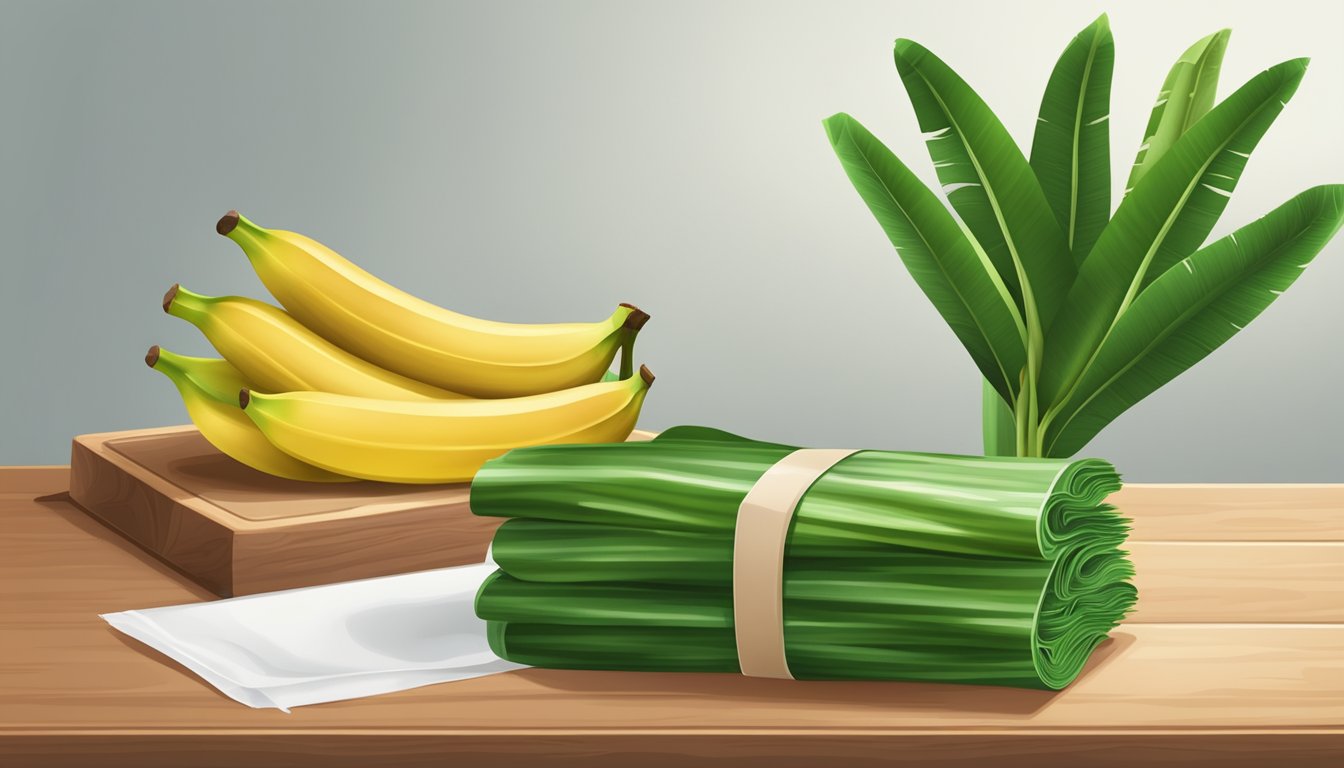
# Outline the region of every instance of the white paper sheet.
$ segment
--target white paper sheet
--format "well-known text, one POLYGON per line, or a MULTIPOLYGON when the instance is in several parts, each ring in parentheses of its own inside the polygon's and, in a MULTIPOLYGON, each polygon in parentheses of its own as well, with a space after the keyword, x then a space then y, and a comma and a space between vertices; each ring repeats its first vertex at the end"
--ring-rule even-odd
POLYGON ((111 626, 176 660, 228 696, 253 708, 273 707, 288 712, 290 707, 361 697, 524 668, 496 657, 487 645, 485 622, 475 616, 473 604, 478 587, 496 567, 489 559, 486 563, 240 597, 209 602, 101 615, 111 626))

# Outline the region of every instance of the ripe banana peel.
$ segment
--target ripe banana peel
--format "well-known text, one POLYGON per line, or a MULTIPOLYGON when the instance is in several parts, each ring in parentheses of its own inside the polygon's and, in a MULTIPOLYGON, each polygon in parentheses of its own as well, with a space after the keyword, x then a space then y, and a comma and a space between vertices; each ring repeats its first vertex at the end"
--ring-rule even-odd
POLYGON ((510 398, 564 390, 600 381, 619 349, 629 346, 649 316, 632 305, 622 304, 605 320, 590 323, 516 324, 491 321, 452 312, 389 285, 315 240, 296 233, 259 227, 233 210, 217 223, 217 231, 240 245, 269 292, 300 323, 343 349, 388 370, 447 390, 479 398, 510 398))
MULTIPOLYGON (((194 293, 176 284, 164 295, 163 310, 196 325, 220 354, 260 390, 278 392, 311 390, 378 398, 423 400, 462 398, 459 394, 417 381, 383 369, 343 350, 305 327, 281 309, 253 299, 236 296, 212 297, 194 293)), ((236 400, 237 388, 229 396, 230 402, 236 400)))
POLYGON ((145 359, 150 367, 168 377, 179 391, 191 420, 208 442, 225 454, 245 465, 268 474, 289 479, 314 482, 352 482, 354 478, 333 473, 300 461, 274 447, 256 426, 236 405, 237 391, 247 383, 235 367, 224 360, 181 356, 156 346, 150 348, 145 359))
POLYGON ((639 374, 616 381, 593 383, 554 392, 506 399, 414 401, 363 398, 319 392, 264 394, 244 389, 237 396, 244 413, 277 448, 302 461, 336 473, 372 480, 403 483, 445 483, 469 481, 484 463, 514 448, 543 444, 624 441, 632 432, 653 377, 648 368, 641 366, 639 374))

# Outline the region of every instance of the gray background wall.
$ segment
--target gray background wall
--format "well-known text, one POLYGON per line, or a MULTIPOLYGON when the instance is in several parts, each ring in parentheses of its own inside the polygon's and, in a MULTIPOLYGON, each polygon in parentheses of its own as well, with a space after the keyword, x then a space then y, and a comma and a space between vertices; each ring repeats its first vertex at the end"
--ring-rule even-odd
MULTIPOLYGON (((1220 236, 1312 184, 1343 181, 1344 4, 1317 2, 750 2, 479 2, 450 3, 0 2, 0 232, 0 360, 0 464, 65 463, 73 434, 184 422, 186 414, 168 382, 145 369, 141 356, 150 344, 203 355, 209 348, 191 327, 160 312, 160 296, 176 280, 199 292, 265 295, 239 250, 212 230, 217 216, 234 206, 261 224, 312 234, 390 281, 460 311, 515 321, 597 319, 619 301, 634 301, 653 313, 638 350, 660 378, 644 414, 650 428, 692 421, 798 443, 978 452, 979 381, 967 356, 913 283, 838 167, 819 122, 841 109, 860 117, 931 184, 935 179, 889 54, 894 37, 913 37, 936 51, 978 89, 1025 147, 1050 66, 1070 37, 1108 6, 1118 47, 1111 120, 1114 168, 1129 164, 1164 71, 1188 43, 1223 26, 1234 28, 1219 97, 1269 64, 1304 54, 1314 58, 1307 80, 1253 158, 1215 236, 1220 236)), ((1343 237, 1265 315, 1203 363, 1122 417, 1085 452, 1111 458, 1131 481, 1344 481, 1343 237)))

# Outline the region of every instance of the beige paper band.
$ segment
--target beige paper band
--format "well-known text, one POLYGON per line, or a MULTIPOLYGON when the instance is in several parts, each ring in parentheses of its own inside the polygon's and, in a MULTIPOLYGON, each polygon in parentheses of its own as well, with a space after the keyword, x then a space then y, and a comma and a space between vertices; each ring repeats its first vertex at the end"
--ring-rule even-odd
POLYGON ((740 505, 735 526, 733 562, 733 594, 735 634, 740 670, 747 676, 793 679, 787 663, 784 642, 782 578, 784 552, 787 534, 798 503, 813 483, 838 462, 858 451, 835 449, 800 449, 783 457, 759 477, 740 505))

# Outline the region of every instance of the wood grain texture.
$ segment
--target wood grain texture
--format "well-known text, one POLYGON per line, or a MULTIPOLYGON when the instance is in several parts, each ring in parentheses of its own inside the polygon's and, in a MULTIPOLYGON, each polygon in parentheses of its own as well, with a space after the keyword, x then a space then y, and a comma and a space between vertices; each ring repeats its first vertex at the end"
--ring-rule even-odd
POLYGON ((1344 486, 1336 484, 1131 484, 1112 496, 1109 501, 1134 522, 1129 541, 1344 541, 1344 486))
POLYGON ((153 482, 137 474, 134 467, 109 452, 104 441, 82 438, 74 440, 71 457, 70 496, 87 511, 217 595, 233 596, 233 532, 222 515, 202 514, 191 504, 180 501, 182 493, 166 487, 166 482, 153 482))
POLYGON ((296 481, 267 475, 235 462, 212 447, 193 427, 185 426, 78 437, 75 443, 96 445, 126 461, 116 462, 119 466, 133 465, 138 477, 144 477, 180 502, 203 502, 196 505, 202 514, 215 516, 230 527, 241 530, 257 530, 303 522, 362 518, 372 509, 387 512, 431 506, 452 507, 467 503, 469 489, 466 484, 414 485, 368 482, 327 484, 296 481))
POLYGON ((1127 623, 1156 622, 1344 622, 1344 542, 1141 542, 1127 544, 1136 574, 1134 582, 1139 592, 1139 600, 1127 623))
POLYGON ((1018 734, 1044 729, 1215 729, 1291 728, 1318 733, 1343 728, 1344 669, 1337 650, 1344 645, 1344 627, 1141 625, 1121 628, 1075 684, 1061 692, 908 683, 775 681, 730 674, 618 673, 532 669, 356 700, 294 709, 292 715, 240 706, 152 650, 111 630, 91 614, 53 617, 40 628, 4 624, 0 644, 15 661, 5 663, 6 689, 0 693, 0 732, 39 734, 137 731, 148 724, 173 730, 270 732, 417 729, 441 734, 545 732, 600 735, 619 730, 656 736, 671 731, 753 730, 767 734, 859 729, 879 731, 991 729, 1018 734))
POLYGON ((372 507, 361 517, 320 520, 287 526, 239 532, 234 542, 232 593, 241 595, 429 569, 483 561, 495 530, 504 520, 473 516, 464 501, 457 505, 412 507, 380 513, 372 507))
MULTIPOLYGON (((293 714, 248 709, 222 696, 176 664, 107 627, 96 614, 206 599, 209 595, 57 495, 38 498, 22 488, 48 488, 60 470, 0 472, 0 737, 0 765, 84 765, 96 754, 98 765, 507 765, 660 766, 702 762, 709 765, 984 765, 1329 765, 1344 751, 1344 622, 1258 623, 1252 618, 1225 624, 1211 615, 1266 617, 1277 601, 1286 614, 1329 616, 1330 592, 1317 603, 1310 580, 1335 575, 1331 544, 1295 546, 1291 530, 1267 531, 1271 543, 1135 543, 1143 609, 1152 623, 1126 623, 1096 652, 1078 682, 1061 692, 944 685, 756 680, 733 675, 683 675, 527 670, 364 699, 296 709, 293 714), (1182 569, 1181 556, 1196 558, 1200 567, 1182 569), (1278 584, 1262 595, 1255 585, 1278 584)), ((1344 487, 1335 487, 1323 504, 1344 501, 1344 487)), ((1138 500, 1161 511, 1160 498, 1138 500)))
MULTIPOLYGON (((340 484, 309 483, 272 477, 238 464, 209 445, 193 427, 185 426, 79 436, 74 446, 83 446, 131 476, 132 480, 194 512, 236 530, 260 530, 319 520, 360 518, 370 509, 384 513, 435 505, 448 508, 466 504, 469 487, 463 484, 437 485, 403 485, 367 482, 340 484)), ((80 467, 72 464, 72 496, 82 505, 82 489, 76 489, 80 467)))
POLYGON ((68 489, 69 477, 69 466, 64 465, 54 466, 0 467, 0 477, 4 478, 0 486, 0 500, 8 499, 25 500, 38 496, 64 492, 68 489))
POLYGON ((414 571, 480 561, 500 520, 470 515, 467 485, 405 486, 378 483, 316 484, 273 478, 237 463, 212 448, 192 426, 79 436, 73 443, 70 494, 77 504, 219 596, 240 595, 414 571))
POLYGON ((603 765, 646 768, 682 768, 690 764, 724 768, 786 768, 912 766, 943 768, 1136 768, 1140 766, 1212 768, 1335 767, 1340 763, 1341 735, 1287 731, 1174 733, 1167 731, 1136 731, 1003 733, 994 731, 830 732, 794 732, 769 735, 769 749, 762 749, 763 733, 726 731, 711 733, 691 731, 652 738, 645 734, 610 733, 594 749, 592 736, 538 732, 503 738, 493 733, 445 736, 412 732, 276 734, 151 732, 89 735, 72 740, 61 736, 12 736, 0 741, 0 756, 23 766, 99 766, 103 768, 210 768, 320 766, 324 768, 363 768, 388 765, 409 768, 536 766, 587 768, 603 765), (665 748, 675 738, 676 750, 665 748))

